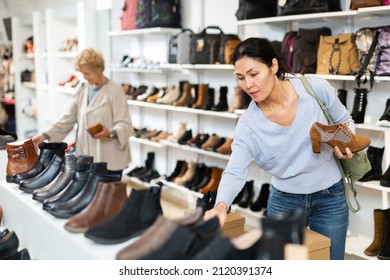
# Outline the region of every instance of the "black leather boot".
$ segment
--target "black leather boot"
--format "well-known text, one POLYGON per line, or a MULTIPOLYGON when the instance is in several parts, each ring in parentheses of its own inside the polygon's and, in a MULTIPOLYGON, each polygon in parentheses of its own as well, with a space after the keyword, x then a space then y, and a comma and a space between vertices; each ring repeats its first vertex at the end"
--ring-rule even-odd
POLYGON ((39 156, 38 160, 33 168, 27 171, 22 173, 16 174, 11 178, 12 182, 19 184, 24 180, 35 177, 40 173, 47 167, 55 154, 61 157, 64 157, 66 149, 68 145, 64 142, 52 143, 41 142, 38 147, 39 147, 39 156))
POLYGON ((9 132, 0 128, 0 150, 5 150, 6 148, 6 144, 9 143, 16 141, 18 138, 16 134, 9 132))
POLYGON ((199 191, 199 190, 207 185, 211 179, 212 167, 206 166, 203 176, 199 178, 198 179, 191 187, 191 190, 195 191, 199 191))
POLYGON ((13 255, 18 252, 17 251, 19 246, 19 240, 15 232, 13 231, 8 231, 5 235, 0 238, 0 260, 4 260, 13 255))
POLYGON ((338 92, 338 97, 341 103, 346 107, 347 107, 347 90, 343 89, 339 89, 338 92))
POLYGON ((148 152, 147 155, 144 166, 140 167, 141 168, 136 168, 126 174, 131 177, 135 177, 137 178, 144 175, 148 170, 154 169, 155 153, 153 152, 148 152))
POLYGON ((381 186, 390 187, 390 164, 386 171, 382 176, 380 180, 380 184, 381 186))
POLYGON ((252 203, 250 205, 250 209, 255 212, 261 211, 263 209, 267 209, 268 200, 270 191, 270 184, 266 183, 262 185, 259 195, 256 200, 252 203))
POLYGON ((34 190, 41 188, 42 188, 47 185, 55 179, 59 173, 60 173, 64 158, 56 154, 54 156, 47 167, 40 173, 36 176, 22 181, 19 186, 19 189, 27 193, 31 193, 32 194, 34 190))
POLYGON ((73 154, 66 154, 64 158, 64 162, 62 166, 61 170, 57 177, 50 183, 42 188, 38 189, 33 192, 33 199, 39 201, 43 202, 44 200, 49 198, 57 194, 62 191, 73 178, 73 176, 76 171, 76 165, 77 157, 73 154))
POLYGON ((211 110, 214 111, 226 111, 229 109, 227 100, 227 96, 228 90, 227 86, 222 86, 220 87, 219 96, 219 102, 214 106, 213 106, 211 110))
POLYGON ((355 95, 353 109, 351 115, 352 119, 357 123, 364 123, 364 120, 367 103, 367 89, 358 89, 354 88, 355 95))
POLYGON ((174 178, 178 176, 183 168, 184 165, 187 165, 186 161, 182 160, 177 160, 175 168, 173 172, 169 175, 165 177, 165 180, 168 181, 173 181, 174 178))
POLYGON ((5 259, 6 260, 31 260, 30 254, 29 254, 28 250, 24 248, 24 249, 21 250, 5 259))
POLYGON ((78 161, 76 167, 76 171, 72 179, 65 188, 65 189, 56 195, 47 199, 43 203, 43 209, 47 211, 67 202, 80 193, 84 187, 91 173, 107 174, 107 163, 103 162, 91 163, 86 163, 78 161))
POLYGON ((251 181, 247 181, 245 185, 244 186, 244 192, 242 196, 240 201, 238 203, 239 206, 243 208, 247 208, 249 206, 253 199, 254 191, 254 182, 252 179, 251 181))
POLYGON ((100 174, 96 172, 92 172, 88 178, 82 190, 74 197, 68 201, 64 203, 57 205, 51 209, 49 209, 49 213, 58 218, 67 219, 77 214, 85 208, 92 200, 98 186, 99 182, 115 182, 121 180, 121 174, 110 175, 106 174, 100 174))
POLYGON ((111 219, 93 227, 89 228, 85 234, 85 237, 101 244, 116 244, 121 243, 141 234, 153 224, 160 214, 161 216, 163 213, 160 201, 161 187, 152 187, 142 190, 132 189, 129 197, 124 206, 118 214, 111 219))
POLYGON ((385 111, 384 112, 379 119, 377 123, 378 126, 389 127, 390 127, 390 99, 387 99, 385 111))
POLYGON ((208 92, 206 96, 206 101, 202 108, 204 110, 211 110, 212 106, 213 108, 215 104, 215 89, 210 87, 209 86, 208 92))
POLYGON ((380 180, 382 177, 382 163, 384 151, 385 147, 381 148, 370 146, 367 149, 367 156, 370 162, 372 168, 358 181, 360 181, 364 182, 374 180, 380 180))
POLYGON ((307 214, 304 209, 298 208, 276 218, 265 217, 261 219, 262 236, 260 240, 259 249, 257 259, 264 260, 284 260, 284 249, 285 245, 290 243, 295 244, 303 244, 306 224, 307 214))
POLYGON ((178 139, 178 144, 183 145, 184 145, 188 142, 187 141, 193 138, 192 130, 190 129, 188 130, 186 130, 184 134, 178 139))

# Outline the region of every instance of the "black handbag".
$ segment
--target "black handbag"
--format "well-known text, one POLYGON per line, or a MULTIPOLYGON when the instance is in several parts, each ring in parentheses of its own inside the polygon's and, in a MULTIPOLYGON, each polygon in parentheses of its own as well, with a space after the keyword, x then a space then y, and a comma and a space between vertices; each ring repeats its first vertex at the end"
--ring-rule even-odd
POLYGON ((278 4, 278 0, 240 0, 238 9, 235 13, 237 20, 243 20, 256 18, 260 18, 277 16, 278 4))
POLYGON ((297 14, 318 13, 338 11, 341 11, 340 0, 287 0, 285 4, 280 7, 280 15, 293 15, 297 14))
POLYGON ((190 54, 190 64, 213 64, 218 61, 219 49, 221 42, 224 33, 220 27, 216 26, 208 26, 199 33, 193 34, 191 39, 190 54), (209 33, 210 30, 217 30, 217 33, 209 33))

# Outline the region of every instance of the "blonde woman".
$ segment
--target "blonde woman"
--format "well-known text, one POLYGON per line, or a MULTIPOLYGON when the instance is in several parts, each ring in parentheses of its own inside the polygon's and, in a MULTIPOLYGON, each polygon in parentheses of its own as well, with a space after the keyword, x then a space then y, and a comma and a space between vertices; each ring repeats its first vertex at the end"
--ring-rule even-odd
POLYGON ((69 105, 62 116, 49 128, 41 134, 34 137, 33 140, 36 146, 45 139, 51 142, 60 142, 71 132, 75 124, 78 124, 75 155, 89 155, 94 157, 94 162, 106 162, 110 173, 121 173, 131 159, 130 153, 129 140, 130 135, 133 129, 125 96, 120 86, 115 82, 105 77, 103 73, 105 66, 104 59, 100 53, 90 47, 81 51, 76 60, 75 69, 81 73, 86 81, 82 87, 77 91, 69 105), (100 131, 92 135, 85 128, 100 123, 100 131))

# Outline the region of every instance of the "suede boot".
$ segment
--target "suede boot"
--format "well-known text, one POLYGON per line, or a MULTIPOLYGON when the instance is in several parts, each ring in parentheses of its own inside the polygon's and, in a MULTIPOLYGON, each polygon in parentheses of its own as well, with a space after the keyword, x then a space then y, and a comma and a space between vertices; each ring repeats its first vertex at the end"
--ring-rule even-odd
POLYGON ((213 167, 212 166, 210 179, 206 185, 198 190, 201 193, 207 193, 208 191, 212 191, 216 192, 218 188, 220 180, 222 175, 223 169, 218 167, 213 167))
POLYGON ((34 167, 38 160, 38 155, 35 149, 32 139, 27 139, 20 141, 7 143, 6 145, 7 157, 8 159, 6 167, 6 181, 11 183, 15 174, 19 174, 25 172, 26 172, 34 167))
POLYGON ((39 155, 38 160, 32 169, 22 173, 14 175, 12 178, 12 181, 18 184, 23 180, 31 178, 36 176, 40 173, 47 167, 54 156, 56 154, 64 158, 66 148, 67 149, 68 144, 64 142, 52 143, 41 142, 38 146, 39 148, 39 155))
POLYGON ((215 151, 219 153, 228 155, 232 153, 231 147, 233 140, 233 138, 228 137, 225 141, 221 146, 217 147, 215 151))
POLYGON ((105 244, 116 244, 124 242, 143 233, 147 229, 155 222, 159 215, 162 215, 162 209, 160 201, 161 191, 161 187, 152 187, 142 190, 132 189, 132 190, 128 199, 123 207, 116 216, 100 224, 90 228, 85 233, 85 237, 98 243, 105 244))
POLYGON ((41 188, 34 191, 33 194, 33 199, 42 202, 46 199, 51 197, 57 194, 64 189, 67 185, 72 179, 74 174, 76 171, 76 167, 77 157, 73 154, 66 154, 64 158, 64 162, 62 166, 61 170, 57 177, 51 182, 47 185, 41 188))
POLYGON ((374 180, 380 180, 382 176, 382 163, 384 152, 385 147, 381 148, 370 146, 369 146, 367 150, 367 156, 370 162, 372 169, 365 174, 359 181, 364 182, 374 180))
POLYGON ((117 174, 113 175, 93 173, 91 173, 84 187, 79 194, 78 194, 70 200, 62 204, 60 204, 53 208, 49 210, 49 213, 58 218, 67 219, 77 214, 89 205, 93 198, 96 192, 99 182, 115 182, 121 180, 121 176, 117 174))
POLYGON ((365 249, 364 254, 368 255, 369 256, 377 256, 377 255, 381 248, 383 242, 386 225, 386 217, 388 210, 374 209, 374 237, 372 243, 365 249))
POLYGON ((191 93, 191 86, 189 82, 187 81, 186 81, 181 85, 182 91, 182 92, 179 98, 175 101, 174 101, 172 105, 175 106, 187 106, 189 102, 190 102, 192 98, 191 93))
POLYGON ((384 226, 385 227, 384 231, 383 240, 380 249, 378 253, 377 258, 381 260, 390 260, 390 209, 387 209, 386 214, 386 218, 384 226))
POLYGON ((99 182, 96 192, 90 204, 79 213, 69 219, 64 226, 65 229, 71 232, 80 233, 84 233, 89 228, 114 217, 120 211, 127 199, 126 188, 126 184, 119 181, 117 182, 99 182))
POLYGON ((43 209, 47 211, 51 210, 59 205, 63 204, 70 200, 81 192, 85 185, 91 173, 107 174, 107 163, 103 162, 92 163, 86 162, 82 162, 79 156, 76 167, 76 171, 72 179, 65 188, 65 189, 58 194, 43 201, 43 209))
POLYGON ((19 186, 19 189, 27 193, 28 193, 32 194, 34 190, 41 188, 42 188, 47 185, 55 179, 60 172, 64 159, 64 158, 56 154, 54 156, 47 167, 40 173, 36 176, 22 181, 19 186))

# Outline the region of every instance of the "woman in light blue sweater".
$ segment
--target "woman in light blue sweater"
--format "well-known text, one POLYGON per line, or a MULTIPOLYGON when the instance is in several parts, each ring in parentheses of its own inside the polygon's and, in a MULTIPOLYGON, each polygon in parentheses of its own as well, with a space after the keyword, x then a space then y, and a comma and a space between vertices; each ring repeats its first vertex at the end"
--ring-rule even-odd
MULTIPOLYGON (((334 154, 341 159, 351 158, 353 155, 347 147, 347 154, 342 154, 337 147, 333 148, 323 143, 320 154, 313 153, 309 131, 314 122, 328 123, 316 100, 307 91, 299 78, 287 78, 288 71, 283 60, 281 60, 268 40, 257 38, 249 38, 238 45, 231 59, 239 85, 253 100, 237 124, 232 145, 232 153, 219 185, 215 207, 205 213, 205 219, 218 215, 220 222, 224 224, 229 207, 246 182, 249 166, 253 160, 263 170, 272 176, 270 193, 267 210, 268 217, 273 217, 297 208, 305 208, 308 213, 308 225, 312 230, 331 238, 331 259, 344 259, 346 234, 348 225, 348 209, 344 195, 344 187, 340 171, 334 158, 334 154)), ((336 90, 324 78, 312 77, 308 79, 318 97, 323 101, 335 123, 349 122, 349 126, 354 133, 354 124, 350 114, 337 97, 336 90)))

